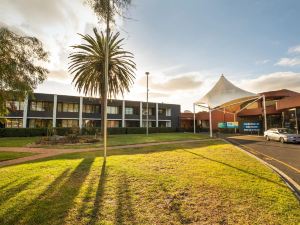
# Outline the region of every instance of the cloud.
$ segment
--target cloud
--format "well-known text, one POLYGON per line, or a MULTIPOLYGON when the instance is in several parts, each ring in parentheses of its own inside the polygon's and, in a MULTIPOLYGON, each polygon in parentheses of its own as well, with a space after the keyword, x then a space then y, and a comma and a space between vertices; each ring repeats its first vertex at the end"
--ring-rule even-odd
POLYGON ((240 87, 244 88, 250 91, 252 91, 256 93, 267 91, 272 91, 282 89, 289 89, 291 90, 300 92, 300 73, 290 72, 274 72, 276 73, 265 74, 267 75, 262 75, 257 78, 253 79, 242 80, 240 83, 240 87))
POLYGON ((151 87, 154 89, 159 90, 172 91, 185 90, 189 90, 198 88, 202 85, 202 81, 197 80, 197 75, 193 73, 191 74, 187 73, 174 78, 169 79, 165 81, 159 81, 161 82, 156 81, 152 82, 151 87))
POLYGON ((283 66, 287 66, 291 67, 295 66, 300 65, 300 58, 281 58, 275 65, 283 66))
POLYGON ((63 81, 70 80, 71 78, 71 77, 68 73, 67 71, 63 70, 53 70, 49 72, 48 77, 49 80, 54 80, 63 81))
POLYGON ((271 61, 269 59, 265 59, 263 60, 259 60, 254 63, 257 65, 263 65, 268 63, 271 61))
POLYGON ((296 46, 289 48, 288 53, 300 53, 300 45, 296 46))

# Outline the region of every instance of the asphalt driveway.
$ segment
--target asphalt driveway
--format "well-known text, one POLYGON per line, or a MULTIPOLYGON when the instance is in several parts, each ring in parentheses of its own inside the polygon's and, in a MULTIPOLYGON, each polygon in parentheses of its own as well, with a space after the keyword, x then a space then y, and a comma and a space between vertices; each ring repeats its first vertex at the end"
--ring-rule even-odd
POLYGON ((263 137, 246 135, 242 135, 240 136, 236 136, 226 137, 227 140, 262 159, 282 171, 286 174, 298 184, 300 185, 300 144, 283 144, 278 142, 272 141, 266 141, 263 137))

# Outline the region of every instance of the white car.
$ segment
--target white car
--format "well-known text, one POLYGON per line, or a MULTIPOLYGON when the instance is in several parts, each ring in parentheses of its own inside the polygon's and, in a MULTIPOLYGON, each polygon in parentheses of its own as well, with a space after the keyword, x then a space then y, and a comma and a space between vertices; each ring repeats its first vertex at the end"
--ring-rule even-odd
POLYGON ((286 142, 293 143, 300 143, 300 135, 296 134, 293 134, 289 129, 283 128, 273 128, 264 132, 264 136, 268 141, 273 140, 279 141, 282 143, 288 143, 286 142))

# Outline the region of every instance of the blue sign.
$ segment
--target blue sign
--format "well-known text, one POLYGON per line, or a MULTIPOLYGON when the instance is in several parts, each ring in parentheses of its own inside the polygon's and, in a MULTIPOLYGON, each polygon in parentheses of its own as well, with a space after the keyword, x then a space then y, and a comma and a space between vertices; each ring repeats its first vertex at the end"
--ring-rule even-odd
POLYGON ((218 128, 223 128, 221 129, 227 128, 227 126, 226 122, 220 122, 222 123, 218 123, 218 128))
POLYGON ((259 122, 247 122, 243 123, 243 130, 247 132, 256 131, 256 132, 260 131, 260 129, 261 127, 259 122))
POLYGON ((220 122, 222 123, 218 123, 218 128, 222 128, 223 129, 227 128, 231 129, 234 128, 238 128, 238 122, 220 122))

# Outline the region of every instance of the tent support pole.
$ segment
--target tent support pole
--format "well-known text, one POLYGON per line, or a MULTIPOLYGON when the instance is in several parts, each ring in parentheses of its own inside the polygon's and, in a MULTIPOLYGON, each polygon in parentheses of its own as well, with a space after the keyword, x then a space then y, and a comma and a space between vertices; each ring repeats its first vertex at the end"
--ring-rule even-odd
POLYGON ((193 104, 193 121, 194 135, 196 132, 196 124, 195 111, 195 104, 193 104))
POLYGON ((265 95, 263 95, 263 104, 264 118, 264 129, 266 132, 267 128, 267 117, 266 108, 266 104, 265 95))
MULTIPOLYGON (((234 113, 234 122, 236 122, 236 113, 234 113)), ((237 133, 237 129, 235 127, 235 133, 237 133)))
POLYGON ((209 110, 209 119, 210 133, 210 138, 214 137, 213 136, 212 125, 212 111, 210 107, 209 110))

